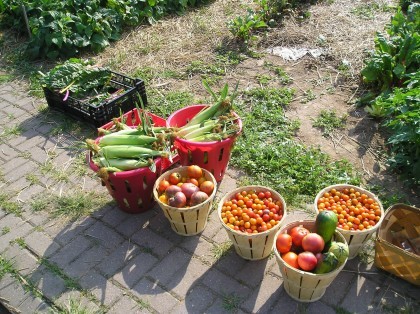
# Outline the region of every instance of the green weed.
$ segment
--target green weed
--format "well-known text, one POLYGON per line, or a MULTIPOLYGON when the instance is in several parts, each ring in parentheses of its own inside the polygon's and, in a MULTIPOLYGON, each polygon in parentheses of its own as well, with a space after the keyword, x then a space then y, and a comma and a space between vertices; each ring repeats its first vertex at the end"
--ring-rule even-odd
POLYGON ((25 178, 26 178, 26 180, 30 182, 31 185, 39 184, 40 182, 40 180, 38 176, 33 173, 28 173, 30 174, 27 174, 25 178))
POLYGON ((5 83, 11 81, 12 78, 11 75, 5 74, 0 74, 0 84, 5 83))
POLYGON ((14 126, 9 126, 4 128, 3 132, 0 134, 0 138, 8 138, 12 136, 16 136, 20 135, 25 131, 23 127, 19 125, 12 125, 14 126))
POLYGON ((380 4, 376 2, 370 2, 368 3, 364 3, 355 7, 355 8, 351 10, 351 13, 358 17, 362 19, 370 20, 374 19, 377 12, 389 12, 393 9, 391 7, 385 4, 380 4))
POLYGON ((108 201, 104 194, 100 194, 91 190, 90 192, 80 190, 76 190, 66 194, 58 195, 43 195, 40 197, 33 200, 30 205, 33 211, 45 210, 53 217, 62 217, 70 220, 74 220, 88 215, 107 203, 108 201))
POLYGON ((56 264, 52 263, 45 258, 42 257, 38 262, 39 262, 39 264, 44 266, 49 270, 56 275, 60 277, 64 280, 66 287, 70 290, 82 290, 82 289, 78 282, 75 280, 67 276, 60 267, 59 268, 56 264))
POLYGON ((214 258, 217 260, 218 260, 224 256, 228 253, 232 246, 231 242, 228 241, 223 243, 214 245, 211 250, 214 258))
POLYGON ((305 147, 293 139, 298 124, 288 120, 285 116, 283 107, 287 107, 294 96, 294 91, 287 89, 256 89, 245 92, 242 103, 238 102, 235 109, 242 118, 243 126, 242 134, 238 139, 233 150, 231 162, 233 166, 245 171, 251 183, 270 187, 279 192, 285 197, 287 203, 297 205, 310 200, 324 187, 331 184, 352 182, 356 185, 360 180, 349 162, 344 160, 332 161, 329 156, 318 149, 305 147))
POLYGON ((301 101, 301 103, 308 103, 308 102, 316 99, 317 97, 313 90, 309 89, 309 90, 304 91, 304 93, 303 97, 301 101))
POLYGON ((6 226, 4 227, 3 227, 1 231, 2 235, 4 235, 10 232, 11 231, 10 227, 6 226))
POLYGON ((259 76, 258 74, 256 78, 258 82, 261 86, 267 86, 273 79, 270 75, 264 74, 260 74, 259 76))
POLYGON ((341 116, 337 116, 337 113, 333 110, 322 110, 319 115, 316 119, 313 119, 313 127, 316 127, 321 129, 324 136, 328 136, 329 135, 335 130, 344 128, 348 116, 349 115, 345 114, 341 116))
POLYGON ((13 265, 10 261, 6 259, 1 255, 0 256, 0 281, 4 276, 5 275, 9 273, 12 273, 14 269, 13 270, 13 265))
POLYGON ((240 305, 243 300, 244 299, 240 297, 232 293, 233 294, 225 295, 223 297, 223 302, 222 307, 227 311, 233 313, 231 312, 236 312, 239 308, 240 305))
POLYGON ((5 193, 0 193, 0 208, 2 208, 5 212, 10 213, 12 213, 17 216, 21 216, 22 211, 22 207, 19 203, 15 201, 11 201, 9 198, 9 195, 5 193))

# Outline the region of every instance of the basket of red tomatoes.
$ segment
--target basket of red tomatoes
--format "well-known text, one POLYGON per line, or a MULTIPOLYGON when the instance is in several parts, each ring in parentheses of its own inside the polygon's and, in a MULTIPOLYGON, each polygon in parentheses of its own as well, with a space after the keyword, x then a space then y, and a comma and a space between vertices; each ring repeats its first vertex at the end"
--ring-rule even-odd
POLYGON ((178 234, 186 236, 195 235, 203 231, 206 226, 211 206, 217 190, 217 183, 213 175, 208 171, 196 165, 191 165, 172 169, 166 172, 159 177, 154 184, 153 193, 155 199, 163 211, 164 215, 169 221, 173 230, 178 234))
POLYGON ((340 232, 345 238, 349 246, 349 259, 356 257, 363 246, 379 228, 384 218, 384 210, 382 204, 375 194, 360 187, 346 184, 338 184, 329 186, 320 191, 317 195, 314 202, 314 207, 316 212, 327 210, 334 212, 338 217, 337 227, 340 232))
POLYGON ((226 194, 219 203, 218 208, 218 216, 229 237, 233 244, 238 255, 247 260, 259 260, 268 257, 272 250, 276 232, 278 231, 286 215, 286 204, 282 196, 277 192, 267 187, 259 186, 245 186, 236 189, 226 194))
POLYGON ((274 247, 275 254, 283 279, 284 290, 294 299, 301 302, 313 302, 319 300, 325 293, 328 287, 343 268, 348 258, 348 247, 345 239, 342 234, 336 230, 336 224, 335 217, 317 217, 316 221, 309 220, 295 221, 285 225, 277 232, 274 247))

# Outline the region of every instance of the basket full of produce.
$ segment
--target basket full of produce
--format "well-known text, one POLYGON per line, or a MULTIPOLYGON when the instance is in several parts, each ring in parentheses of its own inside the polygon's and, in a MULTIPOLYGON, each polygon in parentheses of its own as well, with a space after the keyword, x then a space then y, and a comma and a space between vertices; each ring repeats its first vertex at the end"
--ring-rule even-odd
POLYGON ((43 88, 45 97, 49 106, 50 107, 93 124, 97 127, 104 125, 112 119, 135 108, 136 102, 140 101, 146 106, 147 100, 144 81, 140 79, 134 79, 112 71, 107 67, 95 66, 92 61, 79 59, 75 58, 71 58, 62 64, 61 63, 45 74, 41 73, 40 82, 43 88))
POLYGON ((242 124, 241 120, 237 114, 233 112, 233 101, 236 96, 236 90, 229 98, 228 93, 228 85, 226 84, 220 93, 220 95, 216 95, 204 81, 204 85, 213 97, 214 101, 213 105, 196 105, 185 107, 175 112, 168 117, 167 122, 167 126, 177 129, 174 135, 174 145, 176 148, 180 159, 180 163, 185 166, 193 164, 197 165, 211 172, 215 176, 217 183, 221 181, 227 168, 233 146, 237 137, 240 133, 242 128, 242 124))
POLYGON ((380 268, 418 286, 420 285, 420 209, 415 207, 404 204, 396 204, 387 209, 383 222, 378 230, 377 237, 375 244, 375 265, 380 268))
POLYGON ((334 212, 338 216, 337 227, 340 232, 345 238, 349 246, 349 259, 356 257, 363 246, 379 228, 384 218, 384 212, 382 204, 375 194, 360 187, 344 184, 338 184, 329 186, 320 191, 315 198, 314 205, 316 212, 320 212, 326 210, 334 212))
POLYGON ((189 165, 175 168, 167 171, 156 180, 153 190, 154 197, 161 208, 165 216, 169 220, 172 230, 178 234, 185 236, 195 235, 202 232, 205 228, 207 224, 208 217, 217 188, 217 183, 213 175, 208 171, 196 165, 189 165))
POLYGON ((136 109, 129 112, 98 129, 100 135, 96 140, 91 139, 85 140, 89 149, 87 156, 90 168, 96 172, 111 195, 117 202, 121 210, 130 213, 139 213, 149 210, 153 204, 153 186, 160 174, 173 164, 171 149, 167 144, 171 142, 166 139, 169 135, 165 120, 157 116, 142 110, 136 109))
POLYGON ((343 268, 348 258, 349 251, 347 243, 343 235, 336 229, 337 218, 333 212, 324 211, 318 214, 315 221, 309 220, 297 221, 286 224, 280 229, 276 235, 276 241, 274 246, 274 250, 283 280, 284 290, 294 299, 301 302, 313 302, 319 300, 325 293, 328 287, 343 268))
POLYGON ((220 201, 218 207, 218 216, 232 243, 238 255, 247 260, 260 260, 269 256, 272 251, 275 235, 286 215, 286 203, 279 193, 267 187, 259 186, 245 186, 236 189, 226 194, 220 201))

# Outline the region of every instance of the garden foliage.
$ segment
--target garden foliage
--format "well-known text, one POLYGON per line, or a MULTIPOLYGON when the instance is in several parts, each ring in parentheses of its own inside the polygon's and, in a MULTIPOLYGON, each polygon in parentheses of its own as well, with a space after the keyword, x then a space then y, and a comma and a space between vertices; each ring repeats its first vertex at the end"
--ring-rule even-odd
POLYGON ((365 82, 370 83, 378 95, 371 101, 366 109, 372 115, 383 119, 383 125, 391 132, 388 141, 391 154, 389 161, 390 166, 398 171, 406 179, 415 184, 420 185, 420 59, 420 4, 412 3, 407 9, 406 15, 400 10, 392 17, 391 22, 387 29, 388 36, 378 33, 375 39, 375 50, 366 62, 366 66, 362 71, 362 75, 365 82))
POLYGON ((167 14, 183 12, 190 6, 205 2, 207 0, 64 0, 60 1, 52 0, 1 0, 0 5, 0 21, 3 27, 12 27, 23 33, 27 31, 24 16, 24 7, 28 18, 31 37, 27 47, 28 56, 33 59, 46 57, 52 59, 60 57, 65 58, 72 57, 86 48, 96 52, 100 51, 119 38, 124 28, 147 22, 151 23, 167 14))

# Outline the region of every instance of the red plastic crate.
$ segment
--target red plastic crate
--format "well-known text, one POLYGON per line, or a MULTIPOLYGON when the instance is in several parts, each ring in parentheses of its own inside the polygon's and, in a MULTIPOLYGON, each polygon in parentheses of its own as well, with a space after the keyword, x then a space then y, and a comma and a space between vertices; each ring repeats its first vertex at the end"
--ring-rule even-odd
MULTIPOLYGON (((192 142, 184 139, 176 138, 174 141, 174 145, 177 150, 179 156, 180 164, 184 166, 195 164, 211 172, 218 183, 222 180, 228 165, 231 155, 231 151, 237 137, 240 133, 242 129, 242 122, 238 115, 237 121, 239 128, 238 133, 234 136, 221 141, 205 142, 192 142)), ((182 127, 207 105, 192 105, 194 106, 185 107, 177 111, 170 115, 166 122, 168 127, 182 127)))
MULTIPOLYGON (((153 187, 158 177, 174 163, 176 158, 172 162, 166 158, 155 158, 156 170, 155 174, 148 167, 133 170, 111 173, 106 181, 102 179, 102 185, 106 187, 111 196, 115 199, 120 209, 125 212, 135 214, 144 212, 152 208, 154 204, 153 193, 153 187)), ((142 123, 141 122, 137 109, 135 109, 123 115, 127 118, 126 125, 136 126, 142 123)), ((166 120, 153 114, 148 113, 152 120, 155 126, 166 126, 166 120)), ((90 168, 96 172, 100 169, 95 165, 91 159, 91 155, 89 152, 87 158, 90 168)), ((101 127, 107 129, 112 128, 113 122, 111 122, 101 127)))

